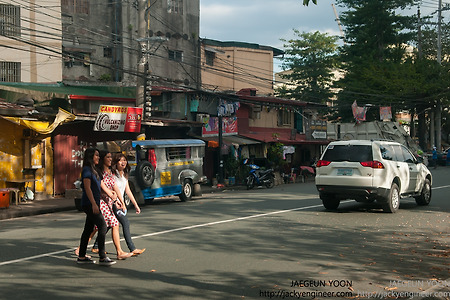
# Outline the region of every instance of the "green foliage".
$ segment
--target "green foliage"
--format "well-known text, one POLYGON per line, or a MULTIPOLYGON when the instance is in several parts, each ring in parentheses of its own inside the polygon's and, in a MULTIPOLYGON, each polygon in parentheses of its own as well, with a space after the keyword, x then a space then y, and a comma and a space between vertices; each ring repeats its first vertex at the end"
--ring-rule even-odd
POLYGON ((272 143, 269 147, 267 153, 267 158, 269 162, 273 167, 275 169, 282 170, 284 165, 286 164, 286 162, 283 158, 283 146, 285 146, 281 143, 277 142, 278 143, 272 143))
POLYGON ((282 67, 285 70, 289 70, 289 72, 280 76, 284 79, 288 79, 289 83, 284 85, 276 91, 280 97, 319 103, 324 103, 330 99, 333 94, 330 89, 333 77, 332 70, 336 65, 337 37, 329 36, 327 33, 323 34, 317 31, 312 33, 301 32, 295 29, 293 30, 298 39, 284 40, 285 54, 282 67))
POLYGON ((303 0, 303 5, 308 6, 310 2, 310 1, 317 5, 317 0, 303 0))
POLYGON ((109 82, 107 81, 112 81, 112 76, 109 74, 103 74, 99 77, 99 81, 104 81, 109 82))
MULTIPOLYGON (((406 45, 419 45, 417 17, 400 15, 402 9, 416 4, 416 0, 337 0, 338 5, 348 8, 339 18, 345 28, 345 44, 341 49, 341 57, 345 76, 337 82, 336 86, 339 90, 337 105, 334 117, 344 121, 353 121, 351 105, 355 99, 360 107, 368 103, 375 108, 369 109, 367 120, 379 119, 378 112, 378 106, 391 106, 394 112, 400 110, 407 110, 422 114, 420 118, 424 118, 423 112, 429 108, 433 108, 438 100, 442 102, 444 107, 448 106, 448 100, 450 81, 450 66, 447 59, 448 55, 443 52, 443 61, 441 66, 436 61, 436 29, 424 26, 420 41, 422 51, 410 51, 411 47, 406 45)), ((450 50, 450 28, 444 21, 443 40, 443 49, 450 50)), ((419 137, 422 145, 425 138, 425 129, 419 137)), ((418 123, 426 124, 424 120, 418 123)))
POLYGON ((231 155, 228 155, 226 159, 224 161, 224 166, 225 178, 237 176, 235 177, 239 177, 240 162, 236 158, 231 155))

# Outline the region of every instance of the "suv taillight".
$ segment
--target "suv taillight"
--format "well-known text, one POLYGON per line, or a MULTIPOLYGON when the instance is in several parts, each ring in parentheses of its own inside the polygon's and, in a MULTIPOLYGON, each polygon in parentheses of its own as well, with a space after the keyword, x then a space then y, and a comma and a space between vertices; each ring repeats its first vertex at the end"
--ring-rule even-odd
POLYGON ((360 164, 364 167, 369 167, 375 169, 384 169, 384 165, 381 162, 377 161, 368 161, 364 162, 360 162, 360 164))
POLYGON ((318 160, 316 166, 317 167, 328 166, 331 162, 332 161, 318 160))

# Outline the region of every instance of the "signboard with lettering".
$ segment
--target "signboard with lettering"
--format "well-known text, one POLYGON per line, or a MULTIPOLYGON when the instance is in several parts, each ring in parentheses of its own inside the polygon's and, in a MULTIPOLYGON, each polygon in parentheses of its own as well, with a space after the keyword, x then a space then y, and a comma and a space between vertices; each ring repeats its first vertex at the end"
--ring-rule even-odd
POLYGON ((141 127, 142 115, 142 108, 134 107, 111 106, 105 105, 101 105, 99 109, 97 117, 94 124, 94 131, 103 131, 126 132, 140 132, 141 127))
POLYGON ((326 139, 327 137, 327 122, 323 120, 307 120, 306 123, 306 135, 308 140, 317 139, 326 139))

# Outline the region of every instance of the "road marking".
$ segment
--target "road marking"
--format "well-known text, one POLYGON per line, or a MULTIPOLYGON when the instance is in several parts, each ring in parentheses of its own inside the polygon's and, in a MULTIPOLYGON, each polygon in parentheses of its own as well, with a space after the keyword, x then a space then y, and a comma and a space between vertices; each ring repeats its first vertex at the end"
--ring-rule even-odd
MULTIPOLYGON (((315 205, 284 210, 274 211, 272 212, 248 216, 207 223, 189 226, 183 227, 157 232, 142 235, 133 237, 133 239, 137 239, 147 237, 165 234, 175 232, 216 225, 245 220, 262 217, 279 214, 309 209, 313 208, 322 207, 322 204, 318 205, 315 205)), ((71 248, 69 249, 61 250, 42 254, 4 262, 0 262, 0 266, 2 266, 32 260, 47 257, 51 257, 60 254, 73 251, 77 248, 71 248)), ((340 203, 352 202, 354 201, 343 201, 340 203)), ((110 244, 113 242, 111 241, 104 243, 106 244, 110 244)), ((125 241, 122 238, 121 241, 125 241)))
MULTIPOLYGON (((304 207, 295 208, 286 210, 281 210, 268 213, 253 215, 231 219, 201 224, 189 226, 178 228, 152 233, 142 235, 133 237, 133 239, 137 239, 147 237, 160 235, 175 232, 188 230, 198 228, 233 222, 245 220, 273 215, 291 212, 296 211, 304 210, 312 208, 322 207, 322 204, 318 205, 315 205, 304 207)), ((77 248, 72 248, 68 249, 62 250, 57 251, 33 256, 4 262, 0 262, 0 266, 16 263, 42 258, 64 253, 75 250, 77 248)), ((432 189, 441 189, 450 187, 450 185, 445 185, 447 186, 432 187, 432 189)), ((341 203, 355 202, 353 200, 341 201, 341 203)), ((111 241, 105 243, 110 244, 113 242, 111 241)), ((125 241, 122 238, 121 241, 125 241)))
POLYGON ((447 186, 432 187, 432 189, 439 189, 446 188, 450 187, 450 185, 445 185, 447 186))

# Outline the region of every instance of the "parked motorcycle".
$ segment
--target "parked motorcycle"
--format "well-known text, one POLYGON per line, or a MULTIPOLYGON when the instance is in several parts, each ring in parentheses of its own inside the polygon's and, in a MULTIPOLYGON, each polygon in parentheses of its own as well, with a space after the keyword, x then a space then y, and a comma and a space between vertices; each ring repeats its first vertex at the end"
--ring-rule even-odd
MULTIPOLYGON (((260 167, 254 164, 248 164, 250 168, 250 170, 249 174, 246 179, 246 183, 247 189, 251 189, 256 186, 265 186, 268 188, 273 188, 275 184, 275 178, 274 171, 273 169, 261 170, 260 171, 260 167)), ((243 161, 247 166, 248 161, 247 159, 243 161)))

